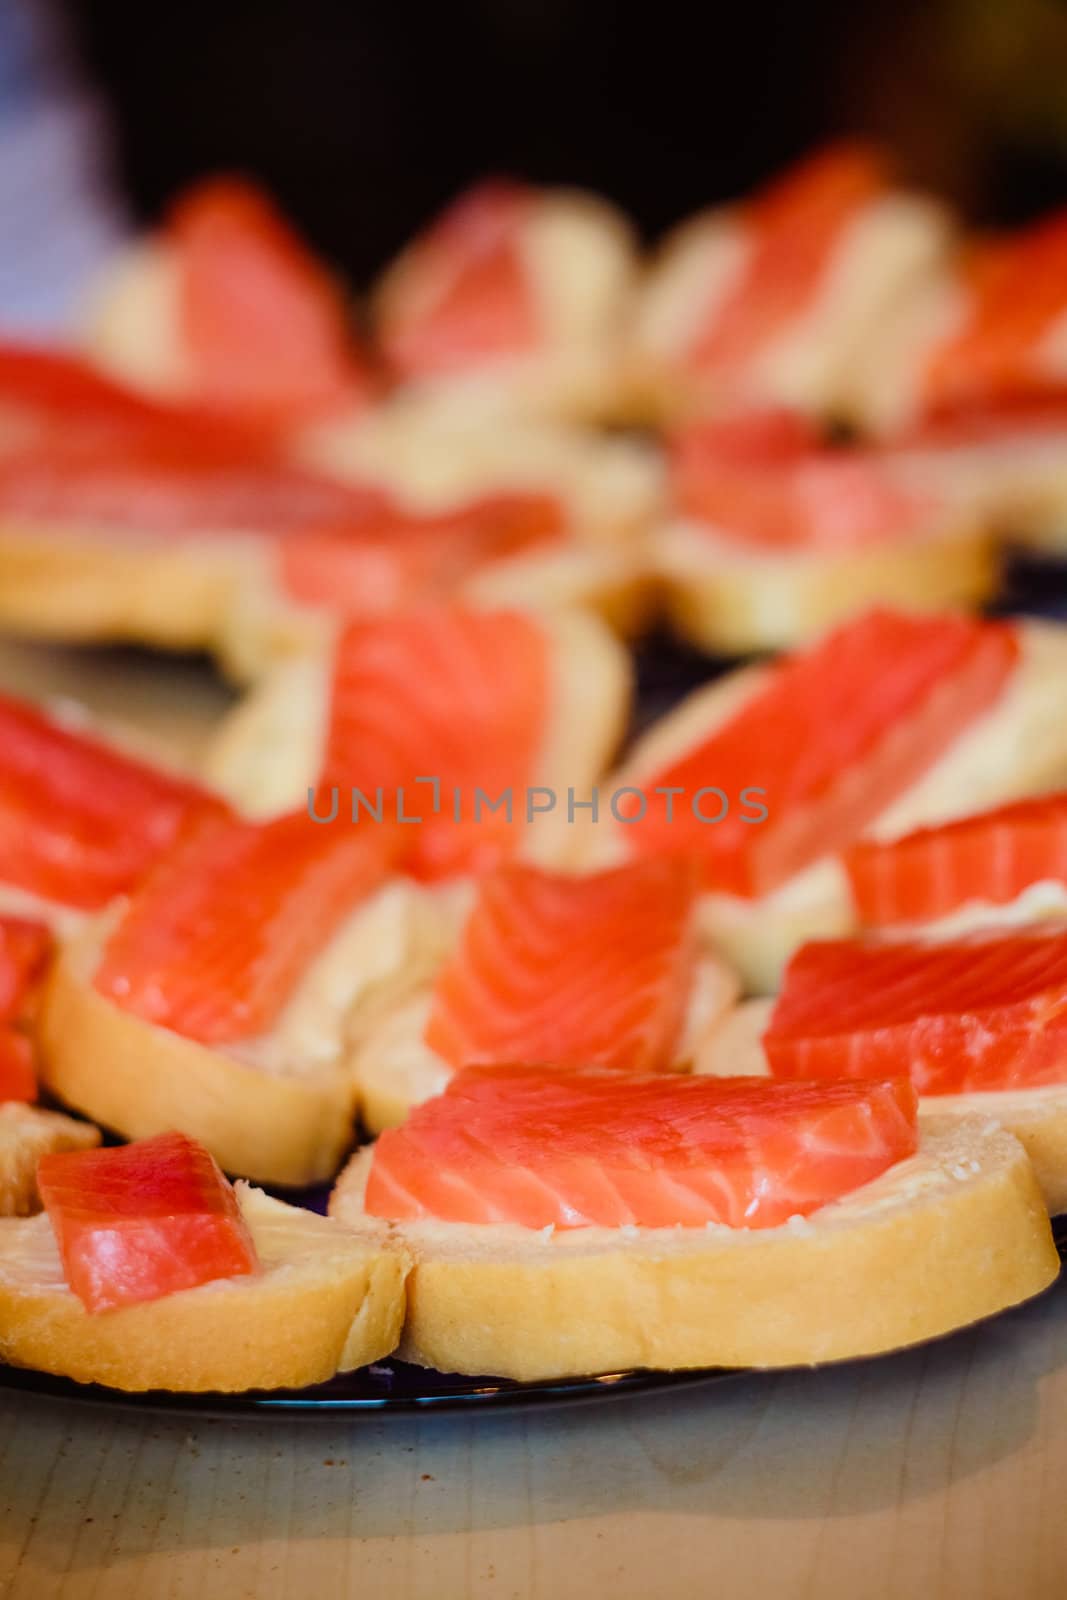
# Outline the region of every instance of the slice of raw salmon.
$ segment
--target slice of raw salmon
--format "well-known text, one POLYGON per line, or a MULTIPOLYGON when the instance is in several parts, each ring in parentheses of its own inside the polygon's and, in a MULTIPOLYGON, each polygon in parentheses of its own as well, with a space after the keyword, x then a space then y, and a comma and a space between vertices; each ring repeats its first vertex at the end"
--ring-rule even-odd
POLYGON ((698 878, 689 864, 679 860, 640 862, 586 877, 563 876, 516 864, 505 865, 484 880, 458 949, 437 978, 425 1042, 453 1066, 506 1061, 548 1061, 562 1065, 599 1064, 649 1070, 669 1067, 682 1028, 695 960, 693 917, 698 878))
POLYGON ((547 634, 533 617, 516 612, 475 610, 443 604, 346 627, 339 640, 335 658, 328 739, 320 788, 338 787, 347 808, 352 787, 371 802, 396 795, 407 817, 422 819, 405 827, 412 870, 427 876, 489 868, 519 835, 527 795, 545 739, 551 690, 547 634), (510 792, 511 807, 489 808, 510 792))
POLYGON ((742 366, 807 311, 819 291, 845 231, 867 205, 888 188, 889 170, 880 152, 856 142, 845 142, 828 147, 799 163, 739 209, 740 220, 749 237, 749 252, 737 282, 692 342, 689 359, 701 370, 729 372, 742 366))
POLYGON ((546 494, 500 494, 475 501, 448 512, 423 516, 398 511, 370 514, 353 530, 309 530, 297 539, 284 539, 280 549, 283 584, 291 597, 305 604, 324 606, 345 617, 369 617, 443 596, 484 565, 559 542, 565 534, 565 517, 558 499, 546 494))
POLYGON ((365 1207, 372 1214, 397 1220, 433 1219, 461 1223, 512 1223, 529 1228, 726 1226, 764 1229, 810 1213, 872 1180, 917 1148, 916 1095, 907 1081, 778 1085, 763 1079, 627 1073, 593 1068, 570 1070, 519 1066, 467 1069, 453 1078, 443 1094, 417 1108, 406 1123, 378 1138, 367 1186, 365 1207))
POLYGON ((845 848, 890 802, 907 789, 1001 692, 1018 657, 1018 642, 1009 626, 954 616, 915 616, 878 609, 842 625, 810 649, 777 665, 765 686, 710 737, 663 772, 645 779, 645 813, 630 820, 625 829, 634 848, 643 853, 694 853, 702 861, 706 887, 748 897, 763 896, 816 859, 845 848), (750 803, 764 806, 767 819, 757 822, 737 797, 756 791, 750 803), (674 788, 673 806, 652 791, 674 788))
POLYGON ((922 828, 893 841, 861 840, 849 849, 844 858, 860 920, 868 926, 927 921, 945 916, 970 901, 1005 906, 1038 882, 1067 883, 1067 793, 1057 793, 1016 802, 934 827, 922 828))
POLYGON ((232 1188, 207 1150, 181 1133, 166 1133, 121 1147, 43 1155, 37 1167, 37 1185, 58 1245, 66 1282, 91 1314, 148 1301, 219 1279, 247 1275, 259 1270, 255 1247, 232 1188))
POLYGON ((169 218, 165 234, 179 257, 181 329, 191 365, 196 399, 208 408, 273 425, 292 426, 371 399, 374 385, 369 359, 357 346, 344 294, 260 190, 237 178, 217 178, 198 185, 181 198, 169 218))
POLYGON ((189 818, 201 813, 223 813, 223 803, 196 784, 145 764, 8 696, 0 695, 0 880, 55 903, 84 910, 98 909, 115 895, 126 891, 172 843, 189 818))
POLYGON ((439 375, 536 347, 540 331, 535 295, 522 257, 521 230, 533 198, 522 185, 506 180, 488 180, 458 198, 412 248, 404 266, 406 292, 381 329, 382 343, 392 367, 404 376, 439 375))
POLYGON ((33 1047, 25 1026, 30 1021, 38 989, 52 955, 54 940, 51 931, 41 922, 13 916, 0 917, 0 1101, 33 1101, 37 1094, 33 1047))
POLYGON ((762 1043, 773 1073, 780 1078, 880 1078, 889 1070, 907 1069, 918 1092, 927 1095, 1027 1087, 1067 1082, 1067 927, 1047 923, 1011 932, 984 932, 949 942, 854 940, 812 942, 794 955, 762 1043))
POLYGON ((904 487, 889 457, 869 448, 829 445, 815 426, 786 411, 773 410, 725 420, 694 424, 673 438, 670 451, 672 493, 679 513, 721 538, 770 550, 847 549, 912 535, 938 510, 935 496, 904 487))
POLYGON ((207 819, 190 829, 144 881, 109 938, 94 980, 96 989, 127 1011, 193 1039, 212 1044, 239 1040, 267 1033, 311 962, 343 921, 383 879, 395 853, 396 827, 387 825, 316 824, 304 810, 261 824, 229 819, 207 819))
POLYGON ((969 273, 970 311, 959 330, 934 352, 924 375, 923 398, 928 410, 987 404, 1005 396, 1035 394, 1062 386, 1063 371, 1044 359, 1044 340, 1067 313, 1067 214, 1065 210, 977 251, 969 273))

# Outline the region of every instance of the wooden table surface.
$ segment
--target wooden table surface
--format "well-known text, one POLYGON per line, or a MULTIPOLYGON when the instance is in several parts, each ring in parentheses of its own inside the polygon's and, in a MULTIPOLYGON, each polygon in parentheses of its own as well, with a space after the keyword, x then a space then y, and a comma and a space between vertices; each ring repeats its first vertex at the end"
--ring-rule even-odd
MULTIPOLYGON (((511 1600, 690 1600, 1065 1600, 1067 1591, 1067 1286, 1058 1285, 1030 1306, 926 1349, 836 1370, 741 1377, 668 1396, 622 1398, 569 1409, 503 1414, 219 1421, 18 1397, 0 1398, 0 1594, 30 1600, 56 1595, 98 1600, 225 1600, 357 1596, 362 1600, 511 1600)), ((137 660, 47 657, 5 648, 0 654, 0 684, 86 694, 107 714, 152 718, 172 747, 194 755, 206 723, 225 701, 199 672, 175 669, 161 695, 137 660)))

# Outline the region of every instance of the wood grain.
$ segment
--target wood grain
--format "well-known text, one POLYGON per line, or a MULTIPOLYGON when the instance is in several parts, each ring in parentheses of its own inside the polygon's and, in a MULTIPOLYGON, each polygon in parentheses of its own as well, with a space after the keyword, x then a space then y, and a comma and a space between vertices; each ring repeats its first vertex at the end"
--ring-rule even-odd
POLYGON ((143 1597, 199 1600, 350 1595, 367 1600, 437 1600, 454 1596, 563 1600, 769 1596, 776 1600, 1060 1600, 1067 1591, 1067 1522, 1061 1510, 1067 1462, 1067 1291, 1059 1286, 1030 1307, 926 1349, 838 1370, 745 1377, 668 1397, 620 1399, 584 1408, 497 1416, 254 1422, 202 1421, 12 1398, 0 1404, 0 1580, 11 1597, 143 1597))

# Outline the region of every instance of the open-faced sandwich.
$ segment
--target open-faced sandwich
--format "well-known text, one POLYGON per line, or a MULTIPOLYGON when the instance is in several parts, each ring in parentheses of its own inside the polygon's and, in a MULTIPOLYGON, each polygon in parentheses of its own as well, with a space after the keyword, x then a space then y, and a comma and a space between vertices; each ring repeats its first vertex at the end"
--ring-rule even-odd
POLYGON ((92 294, 86 322, 85 347, 95 362, 128 384, 158 398, 193 405, 219 418, 258 430, 289 434, 322 421, 364 411, 379 386, 369 357, 357 342, 344 290, 318 262, 264 194, 246 180, 224 177, 209 179, 180 196, 159 229, 137 243, 110 266, 92 294))
POLYGON ((166 1133, 122 1148, 48 1155, 39 1162, 38 1179, 46 1214, 0 1223, 0 1357, 12 1363, 123 1390, 230 1391, 306 1386, 383 1357, 395 1347, 403 1318, 407 1260, 402 1250, 357 1236, 342 1224, 284 1204, 243 1183, 232 1189, 207 1151, 180 1133, 166 1133))
POLYGON ((303 809, 261 824, 210 815, 193 825, 137 886, 67 942, 47 984, 38 1025, 42 1082, 59 1100, 130 1139, 177 1128, 202 1142, 227 1171, 264 1182, 297 1187, 330 1178, 351 1141, 355 1094, 346 1063, 348 1015, 363 989, 384 978, 405 954, 401 940, 382 937, 382 924, 394 926, 385 879, 399 846, 396 823, 318 826, 303 809))
POLYGON ((908 295, 947 251, 951 230, 939 206, 897 190, 887 163, 878 151, 855 143, 835 145, 810 156, 750 199, 693 217, 668 238, 651 268, 639 300, 629 355, 631 400, 638 412, 668 419, 780 403, 814 415, 833 414, 849 392, 856 366, 867 361, 867 344, 893 306, 908 295))
POLYGON ((373 1132, 402 1122, 413 1106, 439 1092, 458 1068, 479 1062, 548 1060, 565 1065, 599 1064, 647 1071, 689 1067, 738 994, 736 978, 720 959, 698 951, 696 933, 697 875, 685 860, 649 860, 582 876, 566 876, 508 862, 479 881, 463 924, 411 981, 382 996, 377 1016, 361 1030, 353 1062, 359 1086, 362 1124, 373 1132))
POLYGON ((586 862, 601 862, 653 855, 692 854, 701 862, 703 890, 699 915, 706 935, 757 993, 772 991, 789 954, 808 938, 850 932, 855 917, 841 853, 862 837, 891 838, 921 825, 1039 792, 1063 781, 1067 765, 1067 736, 1061 710, 1067 632, 1055 625, 982 621, 955 615, 922 615, 878 609, 846 622, 813 645, 772 665, 743 668, 697 691, 642 735, 619 772, 601 786, 601 819, 586 829, 586 862))
POLYGON ((858 1082, 790 1083, 597 1069, 492 1066, 468 1069, 348 1165, 334 1193, 330 1212, 373 1240, 400 1240, 413 1257, 401 1356, 443 1370, 537 1379, 643 1367, 778 1366, 834 1360, 898 1348, 981 1318, 1038 1292, 1055 1278, 1059 1265, 1036 1181, 1020 1143, 985 1119, 918 1125, 914 1089, 899 1077, 858 1082))
POLYGON ((396 380, 450 411, 468 410, 484 419, 510 413, 576 419, 596 417, 614 410, 619 347, 633 287, 635 252, 628 226, 609 204, 588 194, 566 190, 540 190, 514 181, 488 180, 465 193, 405 249, 379 281, 372 303, 374 329, 389 370, 396 380))
POLYGON ((792 412, 766 411, 735 418, 692 424, 672 440, 665 521, 654 538, 653 564, 665 583, 667 612, 674 627, 688 640, 709 651, 730 654, 792 646, 876 602, 930 610, 977 605, 990 596, 998 576, 993 530, 977 511, 932 482, 922 487, 892 454, 872 448, 832 443, 813 425, 792 412))
POLYGON ((444 604, 334 630, 318 652, 280 666, 251 692, 221 728, 207 766, 213 779, 241 810, 259 817, 309 805, 322 818, 341 816, 341 827, 368 810, 399 815, 407 841, 406 865, 429 879, 480 869, 519 847, 551 860, 563 860, 577 843, 570 800, 582 798, 606 767, 624 732, 629 708, 630 670, 624 651, 602 623, 576 612, 555 614, 444 604))

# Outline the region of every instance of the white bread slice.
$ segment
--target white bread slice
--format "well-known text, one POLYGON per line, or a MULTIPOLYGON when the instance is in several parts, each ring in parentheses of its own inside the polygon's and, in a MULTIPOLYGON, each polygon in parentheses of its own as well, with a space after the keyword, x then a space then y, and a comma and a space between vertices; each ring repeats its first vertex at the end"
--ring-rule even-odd
MULTIPOLYGON (((453 1068, 426 1044, 424 1036, 431 1006, 431 981, 394 996, 393 1003, 382 1008, 376 1023, 363 1031, 351 1060, 358 1088, 360 1119, 364 1128, 373 1135, 404 1122, 414 1107, 444 1090, 453 1068)), ((706 956, 698 963, 689 999, 685 1024, 674 1063, 678 1070, 687 1070, 700 1056, 709 1037, 735 1005, 739 989, 734 973, 721 961, 706 956)))
POLYGON ((352 1140, 356 1098, 349 1063, 351 1021, 363 997, 373 997, 403 971, 435 911, 410 884, 389 883, 354 912, 310 966, 268 1036, 219 1049, 203 1045, 125 1011, 94 989, 92 980, 114 912, 97 919, 64 949, 44 991, 38 1025, 41 1080, 58 1099, 132 1140, 176 1128, 203 1142, 226 1171, 276 1185, 301 1187, 333 1176, 352 1140))
POLYGON ((380 1234, 357 1237, 342 1224, 289 1206, 241 1183, 236 1186, 240 1207, 254 1239, 262 1270, 256 1275, 212 1282, 149 1302, 90 1315, 65 1282, 52 1229, 46 1216, 0 1223, 0 1360, 126 1391, 238 1392, 251 1389, 301 1388, 379 1359, 394 1350, 403 1320, 407 1257, 380 1234))
MULTIPOLYGON (((1021 659, 995 705, 972 723, 925 775, 877 818, 868 831, 873 837, 893 838, 922 826, 1048 790, 1067 781, 1067 726, 1062 715, 1062 684, 1067 665, 1067 627, 1029 621, 1018 625, 1021 659)), ((700 915, 709 942, 737 970, 749 991, 762 994, 776 990, 786 960, 799 945, 812 938, 845 936, 856 927, 846 874, 838 858, 824 857, 759 901, 718 893, 702 895, 700 915)), ((626 786, 641 788, 739 711, 765 680, 763 667, 739 668, 690 695, 637 740, 625 764, 601 786, 603 793, 626 786)), ((583 865, 603 866, 627 857, 626 826, 588 825, 583 832, 579 859, 583 865)))
MULTIPOLYGON (((413 1254, 401 1358, 445 1370, 535 1380, 630 1368, 769 1367, 828 1362, 889 1351, 947 1333, 1036 1294, 1057 1276, 1059 1263, 1033 1172, 1018 1141, 982 1119, 926 1123, 918 1154, 810 1217, 765 1230, 705 1229, 533 1231, 505 1225, 395 1224, 391 1230, 413 1254)), ((350 1161, 333 1194, 330 1213, 355 1226, 379 1227, 363 1214, 363 1193, 372 1155, 366 1150, 350 1161)))
POLYGON ((240 604, 247 605, 249 593, 270 583, 269 558, 261 540, 221 532, 202 538, 141 537, 104 529, 53 525, 6 513, 0 515, 0 629, 21 637, 68 643, 133 642, 167 650, 210 652, 226 663, 231 614, 240 604))
MULTIPOLYGON (((535 817, 527 832, 523 854, 544 864, 565 864, 579 844, 580 829, 568 821, 567 792, 571 788, 579 798, 595 783, 621 742, 628 718, 632 685, 632 665, 620 644, 599 620, 577 611, 533 614, 545 631, 549 647, 551 700, 541 753, 530 786, 548 788, 558 797, 554 810, 535 817)), ((265 817, 305 806, 321 770, 328 729, 332 659, 331 639, 312 654, 277 665, 221 725, 204 761, 207 778, 245 815, 265 817)), ((523 809, 517 793, 516 816, 523 809)))
POLYGON ((955 512, 907 538, 877 542, 852 550, 779 552, 758 550, 683 521, 667 525, 654 541, 654 565, 665 586, 665 609, 672 626, 685 639, 705 651, 730 655, 795 646, 870 605, 880 603, 920 610, 978 606, 994 592, 998 575, 997 545, 992 529, 975 516, 955 512))
POLYGON ((743 272, 751 244, 742 212, 730 207, 704 213, 686 222, 667 238, 653 262, 637 306, 626 383, 635 416, 667 422, 736 404, 784 404, 817 416, 836 412, 850 399, 854 366, 864 359, 865 344, 890 309, 910 295, 945 254, 951 233, 946 211, 924 198, 892 193, 867 205, 845 231, 822 283, 810 306, 723 388, 692 370, 685 357, 691 342, 716 304, 724 301, 743 272))
MULTIPOLYGON (((1019 1140, 1030 1159, 1049 1212, 1054 1216, 1067 1211, 1067 1076, 1063 1085, 923 1097, 920 1102, 920 1116, 924 1119, 982 1118, 998 1123, 1019 1140)), ((719 1076, 768 1074, 770 1069, 760 1040, 770 1022, 774 1001, 767 999, 745 1002, 710 1032, 694 1070, 719 1076)))
MULTIPOLYGON (((520 231, 518 246, 536 301, 542 339, 537 349, 436 378, 414 379, 411 386, 427 403, 492 424, 501 416, 516 415, 591 422, 614 412, 619 345, 636 279, 636 248, 631 228, 614 206, 596 196, 573 189, 544 190, 534 197, 520 231)), ((380 335, 407 319, 410 309, 436 297, 436 288, 426 275, 418 239, 387 268, 372 293, 371 315, 380 335)))
POLYGON ((91 1124, 35 1105, 12 1101, 0 1104, 0 1217, 27 1216, 41 1209, 36 1183, 36 1172, 39 1159, 46 1154, 92 1148, 101 1142, 99 1130, 91 1124))

